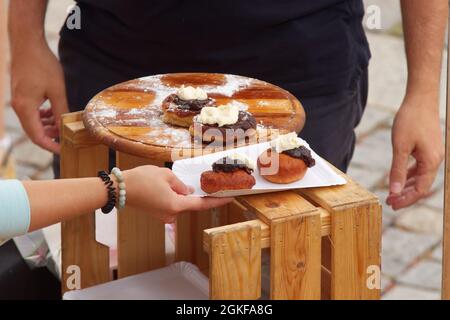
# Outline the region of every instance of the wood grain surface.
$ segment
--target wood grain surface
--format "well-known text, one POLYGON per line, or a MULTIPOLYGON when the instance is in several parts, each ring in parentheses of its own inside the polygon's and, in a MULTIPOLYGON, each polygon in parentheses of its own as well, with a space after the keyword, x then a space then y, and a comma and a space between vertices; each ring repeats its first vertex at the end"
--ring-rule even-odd
MULTIPOLYGON (((118 237, 117 241, 118 259, 118 278, 122 278, 144 272, 164 267, 166 262, 165 245, 165 224, 152 216, 148 210, 140 210, 131 206, 127 206, 118 212, 117 217, 117 225, 118 237)), ((133 168, 144 165, 149 165, 162 166, 162 164, 155 161, 117 152, 116 159, 118 166, 124 170, 133 168)))
POLYGON ((206 235, 210 242, 209 247, 213 248, 210 255, 210 298, 217 300, 229 299, 233 300, 238 299, 256 299, 260 298, 261 292, 261 229, 259 224, 250 220, 249 222, 237 224, 230 226, 226 229, 212 230, 206 235))
MULTIPOLYGON (((104 283, 111 280, 111 273, 109 267, 109 248, 106 246, 96 241, 95 236, 96 225, 95 220, 95 213, 92 211, 78 217, 61 222, 61 270, 61 289, 63 293, 74 288, 68 286, 73 284, 74 274, 74 266, 79 268, 80 274, 81 289, 104 283)), ((107 170, 108 166, 108 150, 105 146, 96 144, 92 141, 82 141, 82 137, 86 137, 82 131, 67 125, 76 122, 80 120, 79 114, 68 114, 63 116, 62 142, 61 157, 61 178, 69 178, 90 177, 95 176, 99 170, 107 170)))
POLYGON ((258 80, 234 75, 195 73, 174 74, 158 75, 138 79, 119 84, 100 92, 90 101, 85 110, 83 120, 87 129, 98 141, 106 144, 119 151, 155 160, 172 161, 176 158, 185 158, 194 156, 199 151, 207 153, 217 151, 217 148, 208 148, 203 144, 194 142, 187 129, 166 124, 161 119, 162 112, 161 103, 169 95, 176 92, 181 85, 200 87, 206 91, 210 97, 214 98, 218 105, 233 101, 247 105, 249 111, 256 117, 258 124, 258 130, 260 137, 266 136, 277 129, 287 132, 293 131, 300 132, 304 125, 305 117, 303 108, 298 100, 288 92, 274 85, 258 80))

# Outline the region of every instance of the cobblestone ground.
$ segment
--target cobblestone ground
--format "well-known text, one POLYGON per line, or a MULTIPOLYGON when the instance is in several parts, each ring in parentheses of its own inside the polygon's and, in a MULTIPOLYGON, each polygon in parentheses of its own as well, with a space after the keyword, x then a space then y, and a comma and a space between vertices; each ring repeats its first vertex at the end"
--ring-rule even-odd
MULTIPOLYGON (((361 184, 378 195, 383 203, 387 193, 387 176, 391 158, 390 131, 394 115, 401 102, 406 80, 406 66, 401 35, 399 10, 394 1, 380 0, 372 0, 365 3, 381 5, 383 17, 383 30, 367 32, 373 55, 370 68, 370 91, 368 105, 363 119, 357 130, 358 139, 354 159, 348 174, 361 184)), ((443 190, 444 176, 441 170, 429 198, 410 208, 395 213, 384 205, 383 220, 383 245, 382 264, 383 280, 383 299, 439 299, 440 295, 443 190)), ((10 107, 8 102, 6 113, 7 128, 14 141, 14 149, 13 154, 16 160, 18 175, 20 179, 52 179, 51 161, 53 156, 32 144, 25 136, 16 117, 10 107)), ((58 38, 58 31, 70 1, 66 0, 50 1, 49 13, 47 17, 47 36, 52 49, 56 50, 58 38)), ((443 124, 445 112, 444 105, 445 99, 441 101, 441 116, 443 124)))

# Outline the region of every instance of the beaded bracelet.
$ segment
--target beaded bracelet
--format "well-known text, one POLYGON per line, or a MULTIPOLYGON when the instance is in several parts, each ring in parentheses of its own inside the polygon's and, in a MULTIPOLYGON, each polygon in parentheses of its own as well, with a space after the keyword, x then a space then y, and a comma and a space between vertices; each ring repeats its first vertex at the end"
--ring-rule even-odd
POLYGON ((98 173, 98 177, 101 178, 107 188, 108 192, 108 200, 105 206, 101 208, 101 211, 106 214, 110 213, 112 211, 116 204, 116 194, 113 181, 110 178, 108 174, 104 171, 99 171, 98 173))
POLYGON ((126 187, 122 173, 120 169, 116 167, 112 169, 111 174, 115 176, 118 182, 119 193, 119 197, 117 207, 118 209, 122 209, 125 205, 126 201, 126 187))

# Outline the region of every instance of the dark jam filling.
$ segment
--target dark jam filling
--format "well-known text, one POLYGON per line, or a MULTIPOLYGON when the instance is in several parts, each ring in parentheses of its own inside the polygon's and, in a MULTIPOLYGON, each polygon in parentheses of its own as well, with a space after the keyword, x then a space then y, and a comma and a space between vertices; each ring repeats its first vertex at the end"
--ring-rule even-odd
POLYGON ((211 124, 203 125, 205 130, 206 130, 211 127, 222 129, 234 129, 232 130, 240 129, 245 130, 252 129, 256 129, 256 119, 248 112, 244 111, 240 111, 238 116, 238 120, 235 124, 227 125, 226 125, 219 127, 218 124, 210 125, 211 124))
POLYGON ((204 100, 184 100, 180 98, 176 95, 174 95, 173 99, 173 103, 177 105, 180 109, 194 111, 201 111, 202 108, 206 106, 212 106, 214 102, 214 100, 210 98, 208 98, 204 100))
POLYGON ((220 159, 214 163, 213 162, 212 168, 214 172, 221 172, 230 173, 234 172, 238 170, 243 170, 247 172, 248 174, 252 174, 253 170, 247 167, 247 165, 241 161, 237 159, 232 159, 228 157, 223 157, 225 158, 220 159))
POLYGON ((315 159, 312 158, 310 150, 303 146, 300 146, 300 147, 282 152, 282 153, 290 156, 296 158, 303 160, 308 168, 314 167, 315 163, 315 159))

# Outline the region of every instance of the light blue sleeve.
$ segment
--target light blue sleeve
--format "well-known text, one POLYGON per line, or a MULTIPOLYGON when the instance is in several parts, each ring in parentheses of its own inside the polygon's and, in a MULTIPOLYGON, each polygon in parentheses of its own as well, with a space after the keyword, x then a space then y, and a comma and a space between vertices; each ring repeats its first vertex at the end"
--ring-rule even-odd
POLYGON ((30 206, 28 196, 22 183, 17 180, 0 180, 0 238, 7 239, 27 233, 30 225, 30 206))

